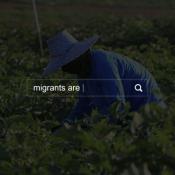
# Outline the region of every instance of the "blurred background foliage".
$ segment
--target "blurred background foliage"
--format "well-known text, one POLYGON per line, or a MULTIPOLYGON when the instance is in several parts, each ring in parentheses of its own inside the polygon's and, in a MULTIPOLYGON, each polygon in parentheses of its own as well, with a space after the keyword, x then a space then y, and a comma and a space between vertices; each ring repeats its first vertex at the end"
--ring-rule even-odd
MULTIPOLYGON (((167 5, 175 1, 156 1, 152 0, 148 1, 113 1, 81 1, 67 1, 65 5, 63 1, 57 1, 63 3, 59 6, 52 3, 38 4, 39 18, 41 24, 43 45, 44 45, 44 56, 40 56, 38 37, 34 21, 31 4, 11 0, 0 3, 1 12, 0 17, 0 113, 0 129, 1 135, 6 135, 0 139, 0 175, 33 175, 44 174, 48 175, 52 174, 109 175, 175 175, 175 136, 174 132, 175 120, 175 25, 173 6, 167 5), (109 124, 104 116, 102 116, 95 110, 85 119, 80 121, 75 125, 69 128, 62 127, 55 135, 51 133, 52 128, 60 124, 64 117, 68 114, 76 99, 47 98, 33 97, 28 96, 26 88, 26 80, 30 78, 40 78, 44 67, 47 65, 49 56, 47 48, 47 39, 65 28, 80 40, 95 34, 99 34, 101 38, 95 47, 103 49, 115 51, 127 56, 141 63, 152 73, 159 84, 165 99, 167 106, 167 110, 160 109, 154 105, 142 109, 136 113, 128 112, 128 107, 126 104, 126 109, 124 113, 116 113, 117 103, 111 107, 111 112, 120 122, 117 124, 109 124), (143 3, 143 6, 137 7, 138 3, 143 3), (106 6, 100 6, 99 3, 104 3, 106 6), (166 2, 166 7, 160 5, 166 2), (120 9, 124 3, 125 7, 120 9), (152 7, 147 9, 147 5, 152 7)), ((71 76, 60 71, 50 77, 57 78, 67 78, 71 76)))
MULTIPOLYGON (((59 4, 61 3, 66 4, 64 3, 73 4, 81 3, 92 4, 99 4, 116 5, 134 5, 146 5, 163 6, 168 6, 175 5, 175 2, 172 0, 158 0, 160 1, 152 0, 141 0, 143 1, 137 0, 39 0, 36 2, 42 3, 59 4)), ((30 1, 26 0, 6 0, 8 2, 15 2, 24 3, 30 3, 30 1)), ((6 1, 5 0, 1 0, 4 1, 6 1)))

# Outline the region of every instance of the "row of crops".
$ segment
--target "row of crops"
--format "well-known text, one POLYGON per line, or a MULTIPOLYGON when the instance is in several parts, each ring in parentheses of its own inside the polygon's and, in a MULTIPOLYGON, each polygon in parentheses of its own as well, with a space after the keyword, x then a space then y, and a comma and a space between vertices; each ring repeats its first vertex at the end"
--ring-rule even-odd
MULTIPOLYGON (((136 18, 130 19, 109 17, 107 18, 100 17, 97 19, 89 19, 86 23, 72 24, 71 22, 65 21, 60 24, 49 25, 45 24, 42 25, 42 36, 44 48, 44 56, 40 56, 40 52, 37 34, 32 28, 28 28, 17 25, 5 23, 1 23, 0 34, 0 119, 1 128, 0 153, 0 174, 5 175, 36 175, 41 174, 50 175, 54 174, 107 175, 119 174, 162 175, 173 175, 175 172, 174 166, 175 162, 175 136, 174 132, 175 116, 175 47, 175 19, 152 19, 136 18), (46 42, 48 38, 65 28, 79 39, 85 38, 94 34, 99 34, 101 38, 95 47, 115 51, 132 58, 144 65, 154 76, 161 88, 167 106, 167 110, 161 109, 154 105, 149 108, 142 109, 137 113, 133 113, 129 112, 127 104, 125 112, 120 113, 116 113, 117 103, 111 106, 111 112, 119 122, 116 124, 109 124, 104 116, 100 115, 98 111, 94 110, 90 116, 83 120, 79 121, 70 128, 62 127, 56 134, 52 134, 52 129, 59 124, 69 112, 75 101, 75 99, 29 97, 26 91, 26 80, 30 78, 40 78, 43 70, 48 61, 49 56, 46 42)), ((52 77, 56 78, 67 78, 71 76, 60 71, 52 77)))

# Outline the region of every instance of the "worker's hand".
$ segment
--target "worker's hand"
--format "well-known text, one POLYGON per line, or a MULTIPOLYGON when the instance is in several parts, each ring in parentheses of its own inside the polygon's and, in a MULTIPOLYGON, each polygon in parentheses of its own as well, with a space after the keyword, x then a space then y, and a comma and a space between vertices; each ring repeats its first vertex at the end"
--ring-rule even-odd
POLYGON ((72 127, 71 123, 65 120, 66 121, 64 121, 59 125, 53 128, 52 129, 52 133, 56 135, 59 134, 60 129, 63 127, 67 128, 65 129, 70 129, 72 127))
POLYGON ((66 121, 64 121, 63 124, 66 129, 70 129, 71 128, 71 124, 66 121))

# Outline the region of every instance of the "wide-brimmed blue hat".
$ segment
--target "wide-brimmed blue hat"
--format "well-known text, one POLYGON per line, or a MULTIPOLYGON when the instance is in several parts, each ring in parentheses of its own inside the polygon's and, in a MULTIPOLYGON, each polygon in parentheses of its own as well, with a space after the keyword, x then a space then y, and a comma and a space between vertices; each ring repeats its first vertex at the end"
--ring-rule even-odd
POLYGON ((67 64, 77 58, 83 54, 98 40, 99 36, 96 35, 83 41, 78 41, 70 34, 66 31, 62 31, 64 32, 59 33, 55 36, 52 38, 48 40, 48 46, 51 57, 49 64, 48 64, 43 73, 43 76, 46 76, 52 73, 53 73, 63 66, 67 64))

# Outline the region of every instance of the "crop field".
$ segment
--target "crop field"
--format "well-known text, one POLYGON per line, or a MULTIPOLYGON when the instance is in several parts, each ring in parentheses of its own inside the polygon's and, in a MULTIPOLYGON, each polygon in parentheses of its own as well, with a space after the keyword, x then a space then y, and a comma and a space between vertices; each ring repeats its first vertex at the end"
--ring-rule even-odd
MULTIPOLYGON (((116 7, 101 5, 86 5, 89 9, 85 8, 83 4, 64 5, 40 5, 38 8, 41 27, 44 54, 41 55, 37 32, 31 4, 3 2, 0 5, 0 113, 0 175, 107 175, 175 175, 175 134, 174 130, 175 126, 175 20, 173 7, 159 7, 153 6, 150 8, 133 8, 126 7, 120 8, 116 7), (167 108, 163 109, 151 104, 150 108, 144 108, 137 112, 129 112, 127 104, 123 113, 116 112, 117 103, 111 106, 111 112, 120 122, 116 124, 109 124, 106 118, 100 114, 97 110, 92 111, 91 115, 84 120, 80 120, 70 128, 63 127, 58 130, 56 134, 52 133, 53 128, 59 125, 64 118, 68 115, 76 100, 73 98, 61 99, 63 98, 43 98, 35 96, 31 97, 27 94, 26 80, 31 79, 40 78, 44 68, 47 64, 49 59, 47 44, 47 40, 52 36, 64 29, 66 29, 77 38, 81 40, 95 34, 100 35, 100 39, 94 47, 102 49, 114 51, 129 57, 137 61, 143 65, 152 73, 159 85, 163 95, 167 108)), ((64 73, 60 70, 49 78, 69 78, 72 76, 64 73)))

